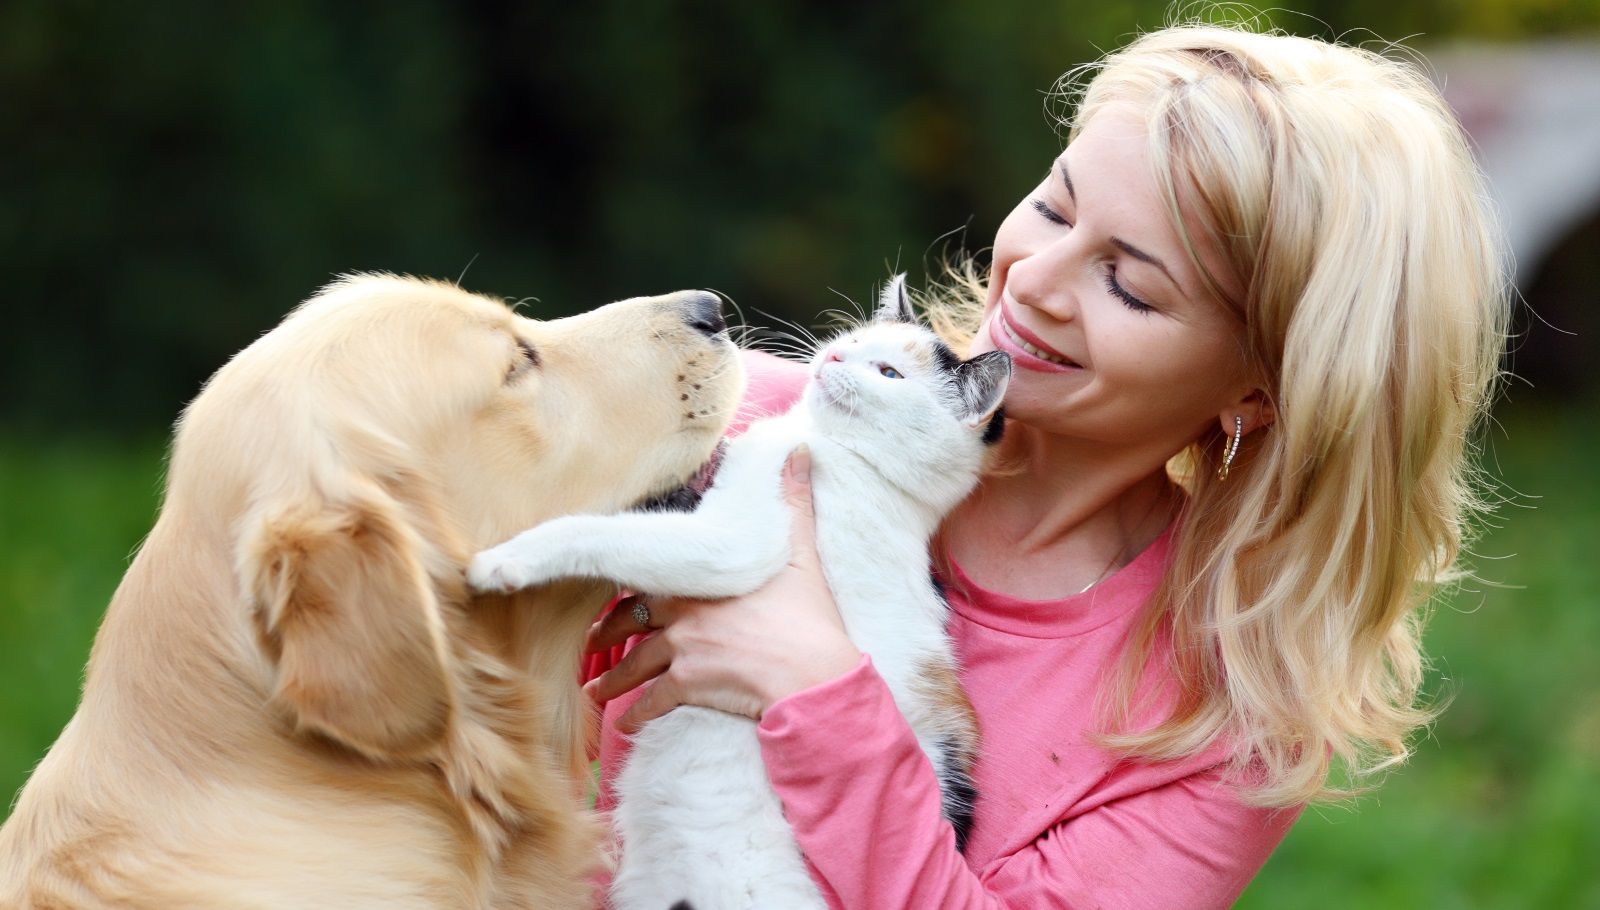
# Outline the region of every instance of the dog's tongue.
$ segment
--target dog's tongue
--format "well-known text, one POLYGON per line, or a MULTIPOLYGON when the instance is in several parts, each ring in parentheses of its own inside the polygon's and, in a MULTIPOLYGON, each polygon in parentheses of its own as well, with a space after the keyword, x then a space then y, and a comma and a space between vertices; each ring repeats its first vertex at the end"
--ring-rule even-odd
POLYGON ((723 439, 717 446, 711 455, 694 478, 692 478, 686 486, 697 494, 703 494, 713 485, 716 474, 722 462, 727 444, 723 439))
POLYGON ((690 512, 695 510, 703 493, 712 486, 716 472, 721 463, 726 442, 721 442, 695 476, 683 486, 652 498, 636 505, 634 510, 645 511, 667 511, 690 512))

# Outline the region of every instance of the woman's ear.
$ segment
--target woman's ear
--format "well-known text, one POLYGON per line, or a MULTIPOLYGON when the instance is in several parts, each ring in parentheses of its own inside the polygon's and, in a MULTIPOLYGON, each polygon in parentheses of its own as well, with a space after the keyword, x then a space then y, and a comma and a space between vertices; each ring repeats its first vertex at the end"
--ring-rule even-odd
POLYGON ((1271 425, 1275 420, 1275 409, 1270 399, 1262 389, 1253 389, 1241 399, 1223 410, 1218 417, 1224 433, 1231 437, 1239 428, 1246 435, 1271 425))

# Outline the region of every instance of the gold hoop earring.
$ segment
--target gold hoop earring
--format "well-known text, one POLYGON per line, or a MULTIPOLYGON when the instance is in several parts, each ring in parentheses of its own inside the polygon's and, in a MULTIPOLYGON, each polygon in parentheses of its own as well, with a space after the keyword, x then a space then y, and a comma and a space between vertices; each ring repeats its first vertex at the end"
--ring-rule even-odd
POLYGON ((1229 475, 1232 463, 1237 452, 1239 444, 1243 434, 1242 424, 1243 424, 1242 416, 1236 414, 1235 421, 1235 431, 1221 465, 1218 470, 1217 477, 1218 481, 1226 481, 1229 475))

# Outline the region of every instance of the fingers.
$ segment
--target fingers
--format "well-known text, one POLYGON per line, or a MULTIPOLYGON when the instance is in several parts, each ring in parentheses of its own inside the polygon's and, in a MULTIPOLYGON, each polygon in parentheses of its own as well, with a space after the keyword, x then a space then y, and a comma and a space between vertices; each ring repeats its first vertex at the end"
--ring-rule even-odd
POLYGON ((668 669, 671 663, 671 649, 659 635, 652 634, 641 640, 609 670, 585 685, 585 692, 591 699, 601 703, 611 700, 657 677, 668 669))
POLYGON ((672 665, 673 653, 664 636, 653 632, 641 640, 610 670, 586 684, 584 690, 587 696, 599 703, 610 701, 634 689, 639 689, 639 696, 615 722, 616 729, 628 734, 635 733, 645 724, 686 703, 680 683, 668 671, 672 665))
POLYGON ((617 719, 616 726, 621 732, 629 734, 635 733, 646 723, 664 715, 684 703, 673 694, 675 690, 667 677, 658 677, 655 681, 644 687, 641 691, 640 697, 617 719))
POLYGON ((583 647, 584 653, 594 653, 607 650, 626 642, 628 638, 664 627, 670 611, 670 607, 659 600, 644 601, 643 595, 630 595, 623 598, 599 620, 587 630, 583 647), (640 623, 641 618, 647 619, 648 623, 640 623))
POLYGON ((813 517, 813 510, 811 492, 811 460, 808 446, 802 445, 794 450, 785 462, 784 477, 785 496, 789 504, 809 518, 813 517))
POLYGON ((808 447, 803 445, 794 450, 786 462, 783 474, 785 499, 794 513, 791 531, 792 560, 797 564, 816 564, 815 521, 811 482, 811 460, 808 447))

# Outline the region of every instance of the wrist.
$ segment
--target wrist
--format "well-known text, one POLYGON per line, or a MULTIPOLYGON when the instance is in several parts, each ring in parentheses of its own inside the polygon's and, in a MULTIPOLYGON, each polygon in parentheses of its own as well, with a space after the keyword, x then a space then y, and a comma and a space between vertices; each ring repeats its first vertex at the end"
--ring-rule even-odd
POLYGON ((763 714, 779 701, 793 695, 839 679, 859 666, 863 655, 847 638, 843 644, 821 653, 809 660, 798 662, 788 672, 765 674, 761 697, 763 714))

